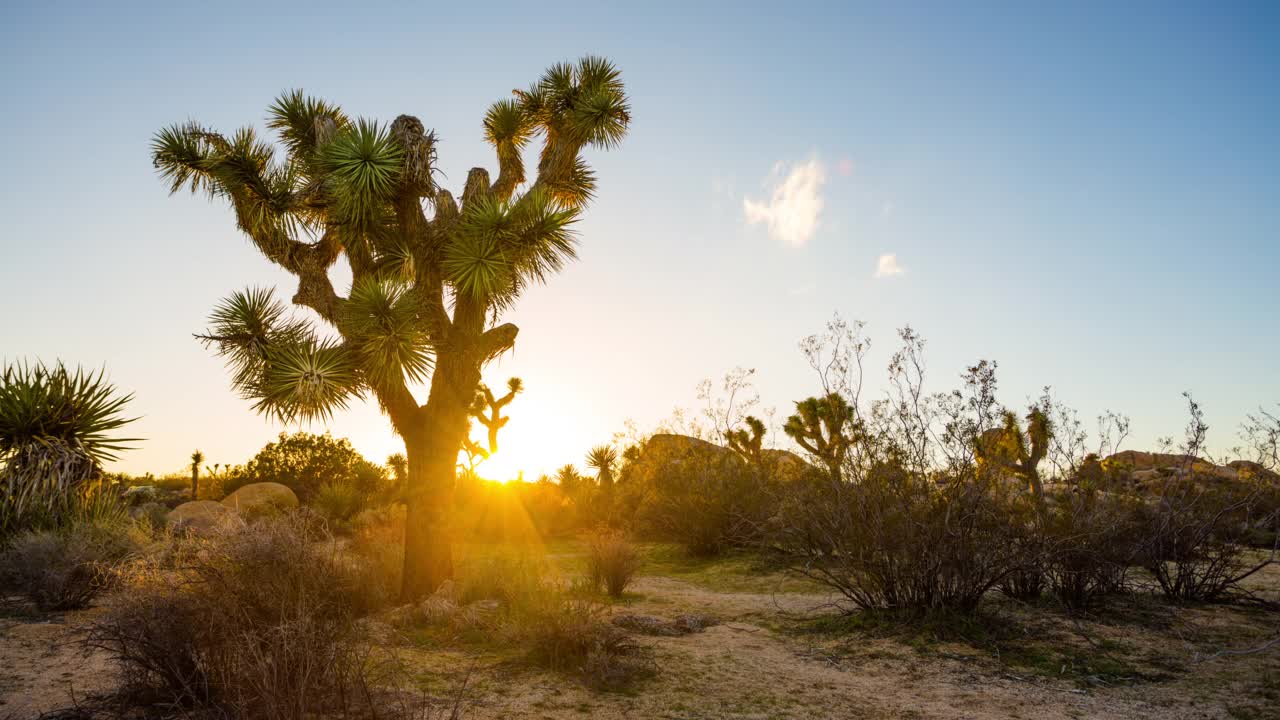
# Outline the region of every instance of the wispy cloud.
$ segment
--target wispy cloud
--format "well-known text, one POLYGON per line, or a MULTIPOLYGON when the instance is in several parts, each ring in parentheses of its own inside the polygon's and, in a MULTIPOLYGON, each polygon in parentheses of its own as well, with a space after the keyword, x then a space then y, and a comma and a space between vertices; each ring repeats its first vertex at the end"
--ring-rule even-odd
POLYGON ((902 274, 905 270, 900 264, 897 258, 896 254, 883 254, 879 256, 875 277, 880 278, 890 277, 902 274))
POLYGON ((770 236, 789 245, 798 247, 806 244, 815 233, 824 204, 822 189, 825 179, 824 168, 816 157, 806 162, 795 164, 783 175, 784 167, 781 163, 775 167, 774 178, 768 201, 757 201, 744 197, 743 206, 746 220, 749 224, 766 223, 770 236))

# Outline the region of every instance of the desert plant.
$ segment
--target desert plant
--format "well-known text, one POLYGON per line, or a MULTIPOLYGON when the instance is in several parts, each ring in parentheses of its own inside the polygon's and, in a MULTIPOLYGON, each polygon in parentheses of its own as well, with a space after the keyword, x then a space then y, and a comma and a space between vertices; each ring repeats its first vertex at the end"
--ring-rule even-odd
POLYGON ((642 561, 638 550, 622 532, 604 527, 592 534, 588 540, 587 573, 589 584, 594 588, 599 588, 602 584, 609 596, 616 598, 621 597, 641 566, 642 561))
POLYGON ((529 658, 536 664, 556 670, 576 673, 591 687, 602 690, 617 690, 656 672, 649 648, 639 645, 629 633, 608 621, 605 609, 596 603, 559 594, 548 595, 544 603, 531 611, 524 620, 523 635, 529 646, 529 658))
POLYGON ((509 417, 501 415, 502 410, 513 401, 516 395, 523 391, 524 387, 520 378, 513 377, 508 380, 508 392, 500 397, 495 397, 490 389, 482 383, 478 387, 477 394, 472 404, 471 415, 487 429, 487 455, 498 452, 498 432, 509 422, 509 417))
POLYGON ((1043 502, 1044 492, 1038 466, 1048 453, 1053 430, 1050 420, 1042 408, 1033 406, 1026 417, 1028 427, 1024 433, 1015 414, 1010 411, 1003 412, 1003 425, 984 432, 975 439, 974 453, 979 473, 1009 474, 1025 482, 1037 500, 1043 502))
POLYGON ((340 524, 348 522, 357 514, 366 508, 367 501, 365 495, 355 485, 338 482, 325 482, 312 499, 311 505, 319 514, 331 522, 340 524))
POLYGON ((354 624, 364 605, 357 578, 315 518, 299 513, 247 524, 208 539, 178 539, 170 553, 136 563, 121 575, 125 586, 107 602, 103 612, 92 624, 86 643, 111 655, 128 683, 160 692, 167 703, 188 708, 217 709, 235 718, 300 719, 351 701, 351 690, 366 661, 354 624))
POLYGON ((783 427, 784 432, 815 459, 835 475, 839 472, 852 443, 851 426, 856 422, 856 410, 840 393, 830 393, 820 398, 812 397, 796 403, 796 413, 789 417, 783 427))
POLYGON ((596 480, 599 488, 607 494, 612 490, 614 482, 614 475, 618 458, 617 450, 611 445, 601 445, 593 447, 588 453, 585 462, 588 467, 596 471, 596 480))
POLYGON ((0 556, 0 588, 26 596, 40 611, 59 611, 83 608, 109 588, 116 578, 115 567, 127 558, 141 550, 146 540, 144 532, 126 523, 120 522, 97 524, 85 522, 54 530, 28 531, 15 536, 0 556))
POLYGON ((133 420, 121 414, 133 395, 121 394, 98 372, 71 371, 60 363, 53 366, 20 364, 6 365, 0 378, 0 543, 7 536, 24 529, 62 526, 87 513, 110 511, 100 480, 102 464, 115 459, 134 440, 117 436, 115 432, 133 420))
POLYGON ((1252 561, 1246 552, 1245 542, 1251 526, 1261 514, 1268 521, 1274 521, 1275 509, 1260 501, 1266 497, 1256 486, 1227 483, 1201 471, 1196 460, 1204 451, 1209 428, 1200 406, 1189 393, 1184 393, 1189 413, 1189 421, 1180 451, 1185 460, 1183 466, 1168 474, 1139 514, 1140 540, 1138 551, 1141 565, 1153 576, 1164 595, 1174 601, 1218 601, 1237 590, 1241 581, 1275 562, 1275 553, 1259 562, 1252 561))
POLYGON ((191 454, 191 499, 195 500, 199 499, 200 475, 200 466, 204 459, 203 453, 197 449, 191 454))
POLYGON ((774 508, 773 488, 776 483, 766 466, 751 466, 735 454, 723 452, 717 446, 695 443, 661 449, 652 438, 643 452, 662 456, 662 472, 638 472, 636 482, 645 488, 646 494, 638 509, 637 518, 640 528, 651 536, 678 542, 692 555, 703 557, 716 555, 730 548, 750 545, 758 541, 774 508))
POLYGON ((727 444, 730 449, 737 453, 748 463, 757 466, 764 464, 764 452, 763 443, 765 431, 764 423, 756 417, 748 415, 744 419, 743 423, 746 427, 730 429, 725 434, 727 444))
POLYGON ((276 482, 291 488, 303 504, 311 503, 325 484, 354 488, 356 492, 367 497, 383 492, 389 485, 386 469, 365 459, 346 438, 335 439, 327 433, 322 435, 303 432, 289 434, 281 433, 276 441, 265 446, 247 463, 230 471, 223 483, 223 491, 229 494, 243 485, 261 482, 276 482))
POLYGON ((572 227, 595 190, 595 176, 581 156, 586 147, 614 148, 626 135, 631 116, 620 73, 607 60, 588 56, 575 63, 555 64, 529 89, 491 105, 483 121, 485 139, 496 149, 500 172, 493 182, 482 167, 470 170, 459 202, 436 184, 436 137, 417 118, 403 114, 389 125, 350 118, 336 106, 296 91, 283 94, 270 109, 269 126, 278 131, 289 158, 281 164, 251 128, 226 136, 189 122, 156 133, 152 159, 174 193, 186 187, 230 202, 238 224, 266 258, 299 278, 294 303, 310 308, 337 331, 338 339, 324 341, 309 323, 287 317, 287 309, 264 289, 236 293, 215 311, 204 339, 229 360, 235 385, 261 412, 286 419, 326 417, 360 395, 373 394, 406 444, 409 484, 404 590, 406 599, 424 598, 452 574, 451 542, 447 529, 457 454, 466 437, 469 410, 485 364, 514 346, 518 327, 496 321, 531 283, 545 280, 575 255, 572 227), (327 271, 344 254, 352 268, 353 284, 346 298, 336 294, 327 271), (524 149, 539 134, 544 140, 535 179, 525 187, 524 149), (419 405, 408 386, 430 378, 428 402, 419 405))

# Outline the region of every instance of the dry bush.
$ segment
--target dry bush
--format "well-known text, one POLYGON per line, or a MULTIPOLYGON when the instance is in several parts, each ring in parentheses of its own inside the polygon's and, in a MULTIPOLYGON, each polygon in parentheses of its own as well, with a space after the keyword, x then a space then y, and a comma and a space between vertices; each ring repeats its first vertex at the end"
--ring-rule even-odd
POLYGON ((715 556, 728 549, 757 544, 772 512, 773 483, 770 474, 732 454, 714 455, 697 451, 696 447, 666 460, 661 472, 643 480, 646 495, 637 510, 639 525, 651 536, 680 543, 692 555, 702 557, 715 556))
POLYGON ((83 523, 57 530, 29 531, 16 536, 0 556, 0 588, 27 597, 40 611, 58 611, 84 608, 111 586, 116 576, 114 569, 122 561, 141 550, 148 538, 142 530, 127 523, 90 524, 83 523))
POLYGON ((459 563, 456 580, 419 604, 394 611, 393 622, 400 624, 419 624, 460 637, 499 642, 528 649, 528 660, 539 666, 576 675, 592 688, 607 690, 619 689, 655 671, 648 648, 635 643, 628 631, 609 622, 609 607, 568 592, 551 574, 545 564, 526 554, 507 552, 465 559, 459 563))
POLYGON ((524 609, 521 634, 530 647, 529 658, 537 664, 557 670, 577 673, 589 687, 601 690, 618 690, 657 672, 649 648, 636 643, 629 633, 608 621, 606 609, 595 603, 557 593, 546 596, 538 606, 524 609))
POLYGON ((1211 480, 1189 475, 1169 478, 1159 490, 1156 497, 1137 513, 1141 539, 1138 546, 1139 562, 1154 578, 1161 592, 1175 602, 1223 600, 1237 590, 1240 582, 1274 561, 1272 557, 1258 562, 1251 561, 1245 544, 1249 523, 1241 519, 1254 515, 1259 497, 1254 491, 1234 492, 1231 488, 1214 487, 1211 480))
POLYGON ((355 622, 364 605, 357 578, 315 517, 300 513, 235 527, 208 539, 180 538, 170 553, 137 563, 126 575, 127 586, 113 596, 89 632, 87 643, 110 654, 131 686, 157 692, 166 702, 188 708, 212 708, 235 718, 298 719, 325 711, 359 709, 369 696, 362 693, 369 662, 355 631, 355 622))
POLYGON ((365 596, 365 604, 371 608, 384 608, 395 604, 399 597, 403 569, 405 509, 403 505, 391 505, 375 511, 366 511, 357 516, 352 523, 354 530, 350 547, 353 570, 359 577, 359 584, 365 596))
POLYGON ((1070 610, 1081 610, 1098 604, 1105 596, 1126 591, 1128 571, 1136 556, 1135 542, 1137 538, 1134 515, 1137 502, 1133 497, 1117 492, 1105 492, 1078 487, 1075 492, 1069 492, 1052 497, 1042 522, 1044 553, 1041 559, 1050 590, 1058 601, 1070 610))
POLYGON ((940 484, 897 468, 880 467, 855 483, 822 475, 813 478, 789 497, 782 510, 779 539, 795 570, 833 588, 859 609, 894 609, 914 611, 945 609, 967 612, 975 610, 984 594, 1021 566, 1017 546, 1011 543, 998 489, 973 477, 940 484))
POLYGON ((1183 444, 1178 448, 1188 462, 1164 477, 1153 498, 1138 513, 1140 540, 1138 550, 1140 564, 1152 575, 1164 596, 1176 602, 1221 600, 1238 591, 1240 582, 1275 561, 1275 554, 1260 562, 1249 562, 1245 545, 1254 527, 1274 523, 1276 515, 1267 492, 1255 484, 1222 478, 1201 469, 1196 460, 1204 451, 1208 429, 1200 405, 1185 392, 1190 417, 1183 444))
POLYGON ((635 546, 623 532, 603 527, 588 538, 588 555, 587 562, 588 582, 594 589, 603 585, 609 596, 617 598, 621 596, 642 564, 640 554, 635 546))
POLYGON ((455 585, 458 602, 464 605, 483 600, 494 600, 513 610, 537 605, 541 598, 557 590, 558 586, 548 575, 547 564, 529 553, 515 550, 503 551, 463 558, 458 563, 455 585))

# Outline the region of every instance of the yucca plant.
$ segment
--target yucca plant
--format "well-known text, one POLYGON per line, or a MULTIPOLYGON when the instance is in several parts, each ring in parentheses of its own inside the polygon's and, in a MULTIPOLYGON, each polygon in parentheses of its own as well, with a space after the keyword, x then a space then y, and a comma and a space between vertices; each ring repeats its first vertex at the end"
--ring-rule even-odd
POLYGON ((199 480, 200 466, 204 459, 203 453, 197 449, 191 454, 191 500, 199 500, 199 480))
POLYGON ((612 489, 614 478, 614 473, 618 457, 616 449, 610 445, 601 444, 591 449, 585 459, 586 465, 596 471, 598 484, 603 490, 608 491, 612 489))
POLYGON ((115 432, 133 420, 122 414, 132 394, 120 394, 101 372, 71 371, 60 362, 51 367, 40 364, 15 363, 6 365, 0 380, 0 538, 27 527, 62 524, 87 515, 93 517, 112 515, 114 510, 98 488, 102 464, 115 459, 134 439, 117 437, 115 432))
POLYGON ((497 321, 529 284, 546 280, 575 256, 574 224, 596 189, 595 175, 581 156, 586 147, 613 148, 625 137, 631 118, 620 72, 606 59, 588 57, 552 66, 532 87, 491 105, 483 119, 483 136, 496 152, 499 172, 495 180, 482 167, 470 170, 459 200, 437 184, 437 137, 415 117, 403 114, 388 125, 350 117, 337 106, 293 90, 279 97, 269 109, 268 126, 277 132, 287 154, 283 160, 249 127, 226 136, 192 122, 157 132, 152 145, 153 162, 173 193, 186 188, 230 203, 239 226, 266 258, 299 279, 292 303, 312 309, 335 333, 323 336, 311 323, 293 318, 269 289, 250 289, 233 294, 212 313, 210 329, 200 337, 228 360, 234 385, 261 412, 286 421, 325 419, 357 397, 374 396, 405 443, 408 466, 408 510, 403 595, 407 601, 426 596, 453 574, 448 526, 458 453, 467 437, 470 410, 486 363, 515 346, 517 326, 497 321), (327 271, 345 255, 354 280, 345 298, 335 291, 327 271), (536 175, 528 184, 523 154, 535 137, 542 140, 536 175), (430 384, 425 404, 415 399, 411 385, 430 384))

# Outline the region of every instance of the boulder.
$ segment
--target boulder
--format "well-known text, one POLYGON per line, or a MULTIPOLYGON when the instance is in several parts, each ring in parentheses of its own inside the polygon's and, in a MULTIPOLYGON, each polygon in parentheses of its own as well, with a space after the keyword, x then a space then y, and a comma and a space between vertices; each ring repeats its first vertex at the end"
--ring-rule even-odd
POLYGON ((168 513, 167 522, 175 531, 192 533, 196 535, 205 536, 215 533, 224 525, 236 519, 236 512, 216 501, 203 500, 183 503, 168 513))
POLYGON ((1133 450, 1126 450, 1109 456, 1103 460, 1104 466, 1111 467, 1122 464, 1134 471, 1183 468, 1192 466, 1196 464, 1208 464, 1199 458, 1193 456, 1180 454, 1152 453, 1133 450))
POLYGON ((1232 468, 1237 474, 1240 479, 1255 479, 1275 483, 1280 483, 1280 474, 1270 470, 1256 462, 1245 460, 1238 460, 1227 463, 1227 467, 1232 468))
POLYGON ((285 485, 273 482, 263 482, 242 486, 221 501, 223 506, 245 515, 254 515, 271 514, 298 507, 299 501, 295 493, 285 485))
MULTIPOLYGON (((711 468, 728 468, 745 461, 731 449, 700 439, 683 435, 662 433, 651 436, 645 443, 631 470, 637 478, 644 480, 686 467, 711 468)), ((796 454, 784 450, 766 449, 763 454, 764 462, 771 465, 776 477, 783 480, 790 480, 799 477, 810 466, 796 454)))

